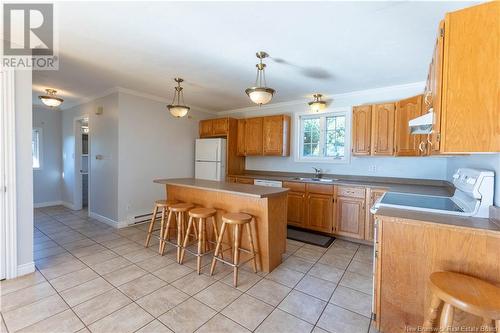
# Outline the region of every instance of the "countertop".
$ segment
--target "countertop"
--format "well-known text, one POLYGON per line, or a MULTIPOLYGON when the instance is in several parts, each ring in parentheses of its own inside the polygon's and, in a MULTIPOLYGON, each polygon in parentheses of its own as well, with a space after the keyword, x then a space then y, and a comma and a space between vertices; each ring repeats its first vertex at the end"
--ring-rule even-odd
POLYGON ((498 232, 500 235, 500 225, 495 223, 492 219, 484 218, 461 216, 426 212, 384 207, 380 207, 376 212, 375 216, 393 217, 403 219, 414 220, 424 222, 451 226, 455 227, 498 232))
POLYGON ((153 182, 159 184, 180 186, 211 191, 222 192, 239 195, 259 198, 263 198, 281 195, 289 191, 285 188, 268 187, 246 184, 230 183, 223 181, 215 181, 190 178, 179 178, 175 179, 157 179, 153 182))
MULTIPOLYGON (((338 180, 322 184, 348 185, 351 186, 364 186, 372 188, 383 189, 393 192, 409 193, 442 196, 453 196, 454 192, 454 186, 449 182, 440 180, 412 179, 384 177, 355 176, 347 175, 341 175, 323 174, 322 178, 333 178, 338 180)), ((293 179, 299 177, 313 177, 313 174, 276 172, 259 171, 247 170, 246 173, 230 175, 229 176, 241 178, 252 178, 292 182, 308 182, 308 181, 293 179)), ((309 183, 317 184, 320 182, 309 181, 309 183)))

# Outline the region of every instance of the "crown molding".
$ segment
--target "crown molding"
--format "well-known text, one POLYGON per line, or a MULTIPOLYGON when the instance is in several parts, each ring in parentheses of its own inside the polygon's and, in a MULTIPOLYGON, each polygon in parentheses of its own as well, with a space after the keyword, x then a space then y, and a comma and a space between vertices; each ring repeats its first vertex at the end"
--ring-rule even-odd
MULTIPOLYGON (((323 94, 324 98, 328 100, 329 99, 334 101, 344 99, 362 96, 365 95, 374 95, 401 90, 403 91, 409 89, 423 89, 426 83, 425 80, 411 83, 383 87, 349 92, 337 94, 323 94)), ((300 105, 306 105, 309 100, 305 98, 303 99, 295 100, 264 105, 262 106, 254 106, 223 111, 216 113, 218 115, 225 115, 255 111, 270 110, 277 108, 279 108, 300 105)))
MULTIPOLYGON (((111 88, 106 90, 98 94, 92 95, 88 97, 82 99, 78 101, 64 106, 59 108, 61 110, 65 110, 84 104, 91 102, 97 99, 105 97, 115 93, 121 93, 134 96, 143 98, 167 104, 171 102, 171 101, 163 97, 158 96, 151 94, 139 91, 118 86, 111 88)), ((217 113, 195 105, 191 105, 191 109, 197 111, 213 115, 217 115, 217 113)))

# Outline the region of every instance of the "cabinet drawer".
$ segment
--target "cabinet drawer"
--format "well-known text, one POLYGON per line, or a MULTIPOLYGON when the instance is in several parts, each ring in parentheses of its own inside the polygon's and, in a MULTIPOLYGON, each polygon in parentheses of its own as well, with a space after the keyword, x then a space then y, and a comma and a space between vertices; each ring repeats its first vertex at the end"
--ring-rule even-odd
POLYGON ((339 186, 337 190, 337 195, 340 196, 348 197, 365 198, 365 188, 357 187, 353 187, 339 186))
POLYGON ((236 181, 237 183, 246 184, 252 184, 253 186, 254 182, 254 179, 252 178, 237 178, 236 181))
POLYGON ((288 188, 292 191, 299 192, 305 192, 305 183, 291 182, 283 182, 283 186, 284 188, 288 188))
POLYGON ((311 184, 307 184, 307 191, 312 193, 325 194, 332 194, 333 196, 334 191, 334 187, 333 185, 329 185, 311 184))

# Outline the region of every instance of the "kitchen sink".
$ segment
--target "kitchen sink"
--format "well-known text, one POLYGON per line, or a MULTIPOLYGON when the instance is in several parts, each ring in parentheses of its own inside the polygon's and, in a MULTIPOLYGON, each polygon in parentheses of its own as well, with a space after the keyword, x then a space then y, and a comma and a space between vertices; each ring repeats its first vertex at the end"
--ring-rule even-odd
POLYGON ((315 178, 299 177, 295 177, 294 180, 307 181, 323 183, 330 183, 336 181, 338 181, 338 179, 334 178, 315 178))

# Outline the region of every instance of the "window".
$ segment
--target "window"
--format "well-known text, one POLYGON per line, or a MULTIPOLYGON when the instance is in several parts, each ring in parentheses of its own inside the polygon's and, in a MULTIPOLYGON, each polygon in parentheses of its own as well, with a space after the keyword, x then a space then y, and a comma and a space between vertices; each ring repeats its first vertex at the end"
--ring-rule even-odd
POLYGON ((299 147, 297 157, 298 161, 341 162, 347 162, 349 155, 349 150, 348 129, 349 120, 348 117, 349 113, 345 111, 340 112, 335 112, 320 114, 302 114, 297 116, 297 121, 300 125, 298 133, 297 147, 299 147))
POLYGON ((41 149, 42 143, 41 145, 42 137, 42 129, 40 128, 34 128, 32 132, 32 157, 33 161, 32 163, 33 169, 41 169, 42 165, 42 156, 41 149))

